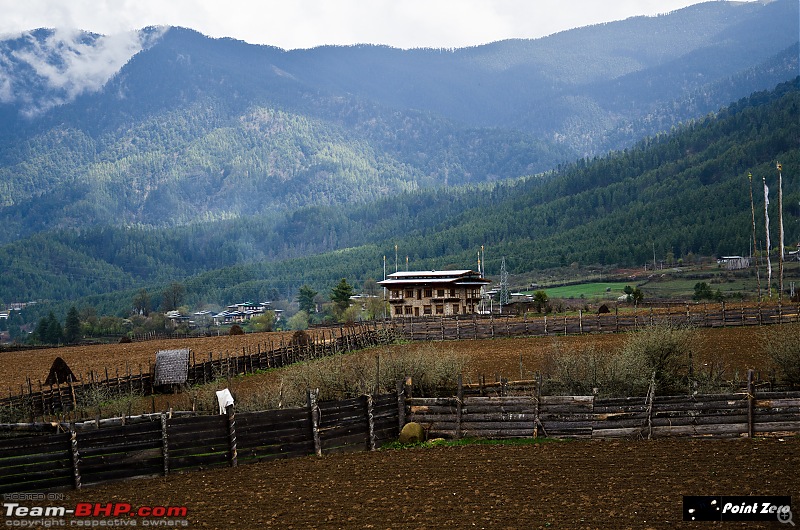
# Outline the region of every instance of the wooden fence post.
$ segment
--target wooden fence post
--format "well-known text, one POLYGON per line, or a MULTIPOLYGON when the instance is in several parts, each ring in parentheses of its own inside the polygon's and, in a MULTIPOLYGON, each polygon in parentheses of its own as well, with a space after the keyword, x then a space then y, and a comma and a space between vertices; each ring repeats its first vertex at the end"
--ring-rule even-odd
POLYGON ((539 428, 541 427, 543 433, 545 437, 547 436, 546 432, 542 423, 541 424, 540 415, 541 392, 542 386, 542 375, 539 371, 536 374, 536 388, 534 418, 534 423, 533 438, 538 438, 539 428))
POLYGON ((376 449, 375 431, 374 427, 373 398, 371 394, 365 395, 366 415, 368 430, 367 444, 369 451, 375 451, 376 449))
POLYGON ((238 467, 238 460, 237 443, 235 421, 235 413, 234 404, 226 406, 228 432, 229 444, 229 462, 231 467, 238 467))
POLYGON ((398 425, 399 429, 398 432, 402 431, 405 424, 405 404, 404 381, 401 379, 397 381, 396 392, 397 397, 398 417, 398 425))
POLYGON ((747 410, 748 432, 748 438, 753 438, 754 434, 754 419, 755 391, 753 381, 753 370, 749 369, 747 373, 747 410))
POLYGON ((649 441, 652 437, 652 428, 653 430, 652 420, 653 402, 654 402, 656 382, 655 380, 656 372, 653 372, 648 392, 647 401, 647 414, 646 423, 648 430, 648 434, 647 438, 649 441))
POLYGON ((456 429, 455 438, 459 440, 462 436, 461 427, 462 423, 463 405, 463 383, 462 374, 458 373, 457 382, 456 413, 456 429))
POLYGON ((73 485, 76 490, 81 489, 80 461, 80 457, 78 449, 77 434, 74 428, 70 428, 70 450, 73 475, 73 485))
POLYGON ((167 476, 169 473, 169 445, 168 440, 167 419, 167 414, 162 412, 161 415, 162 443, 162 448, 163 470, 164 476, 167 476))
POLYGON ((309 390, 307 392, 307 397, 309 412, 311 420, 311 434, 313 439, 315 452, 316 456, 321 457, 322 453, 319 429, 319 408, 317 402, 318 394, 319 390, 309 390))

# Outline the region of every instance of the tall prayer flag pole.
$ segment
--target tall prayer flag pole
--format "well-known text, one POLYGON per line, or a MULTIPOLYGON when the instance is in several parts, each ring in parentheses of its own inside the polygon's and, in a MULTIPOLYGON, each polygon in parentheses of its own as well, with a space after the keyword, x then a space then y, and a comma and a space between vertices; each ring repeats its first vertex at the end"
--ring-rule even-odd
POLYGON ((769 218, 768 214, 769 196, 769 191, 764 175, 762 178, 764 189, 765 202, 764 206, 765 220, 766 244, 767 265, 768 271, 768 283, 767 287, 769 296, 771 299, 771 281, 772 273, 770 253, 770 248, 771 244, 770 241, 769 218))
POLYGON ((759 303, 762 299, 762 293, 760 277, 760 269, 757 257, 758 253, 758 249, 756 239, 756 229, 753 194, 752 183, 752 173, 749 172, 748 175, 751 207, 752 226, 753 244, 753 249, 756 254, 756 270, 758 286, 758 295, 759 303))
POLYGON ((779 214, 779 247, 780 251, 779 260, 779 290, 778 297, 779 305, 782 301, 782 296, 784 287, 783 284, 783 271, 784 249, 785 251, 784 242, 783 215, 782 200, 782 167, 780 163, 776 163, 776 168, 779 174, 779 182, 778 180, 779 188, 778 206, 779 214))

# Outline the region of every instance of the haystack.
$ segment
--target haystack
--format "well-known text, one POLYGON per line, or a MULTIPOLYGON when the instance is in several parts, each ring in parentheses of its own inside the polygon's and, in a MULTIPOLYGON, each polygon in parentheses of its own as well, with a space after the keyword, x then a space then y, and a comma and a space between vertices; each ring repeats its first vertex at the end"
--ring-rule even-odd
POLYGON ((77 379, 65 361, 60 357, 56 357, 51 367, 50 371, 44 384, 47 385, 57 385, 62 383, 73 382, 77 380, 77 379))

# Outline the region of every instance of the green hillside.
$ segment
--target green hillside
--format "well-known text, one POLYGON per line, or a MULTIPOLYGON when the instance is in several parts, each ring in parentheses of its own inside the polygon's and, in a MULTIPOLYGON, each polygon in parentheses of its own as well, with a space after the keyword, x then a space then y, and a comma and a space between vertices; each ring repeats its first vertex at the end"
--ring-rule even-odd
MULTIPOLYGON (((317 206, 275 216, 213 222, 163 230, 105 228, 44 234, 0 248, 0 266, 7 272, 0 281, 3 293, 24 293, 27 298, 68 299, 129 287, 148 286, 155 290, 173 279, 184 278, 190 302, 227 303, 242 299, 262 299, 276 292, 289 295, 306 282, 323 292, 344 276, 357 282, 381 277, 384 254, 392 267, 396 243, 402 260, 408 255, 413 268, 474 267, 476 251, 483 244, 488 249, 487 272, 496 275, 502 256, 513 273, 573 264, 636 266, 653 259, 653 252, 666 261, 697 255, 747 254, 750 248, 751 220, 747 173, 752 171, 757 212, 763 211, 762 175, 773 191, 769 215, 777 220, 777 160, 783 164, 786 243, 794 246, 800 239, 800 140, 800 77, 771 91, 757 93, 674 133, 642 141, 632 149, 591 160, 583 160, 547 175, 507 182, 450 189, 406 191, 394 197, 351 207, 317 206)), ((108 295, 102 303, 116 311, 123 311, 132 294, 108 295)), ((758 234, 763 234, 763 215, 756 215, 758 234)), ((778 238, 773 220, 773 244, 778 238)))

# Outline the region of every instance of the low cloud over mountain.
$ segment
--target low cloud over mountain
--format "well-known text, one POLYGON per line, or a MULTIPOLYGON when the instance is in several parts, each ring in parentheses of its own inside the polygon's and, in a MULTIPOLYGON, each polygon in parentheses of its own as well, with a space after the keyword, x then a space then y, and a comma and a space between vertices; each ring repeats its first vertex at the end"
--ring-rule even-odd
POLYGON ((148 46, 160 35, 161 31, 151 29, 105 36, 70 30, 57 30, 39 29, 24 34, 15 39, 4 41, 5 53, 0 54, 0 102, 19 104, 24 115, 35 116, 55 106, 72 102, 80 95, 97 91, 137 53, 148 46))

